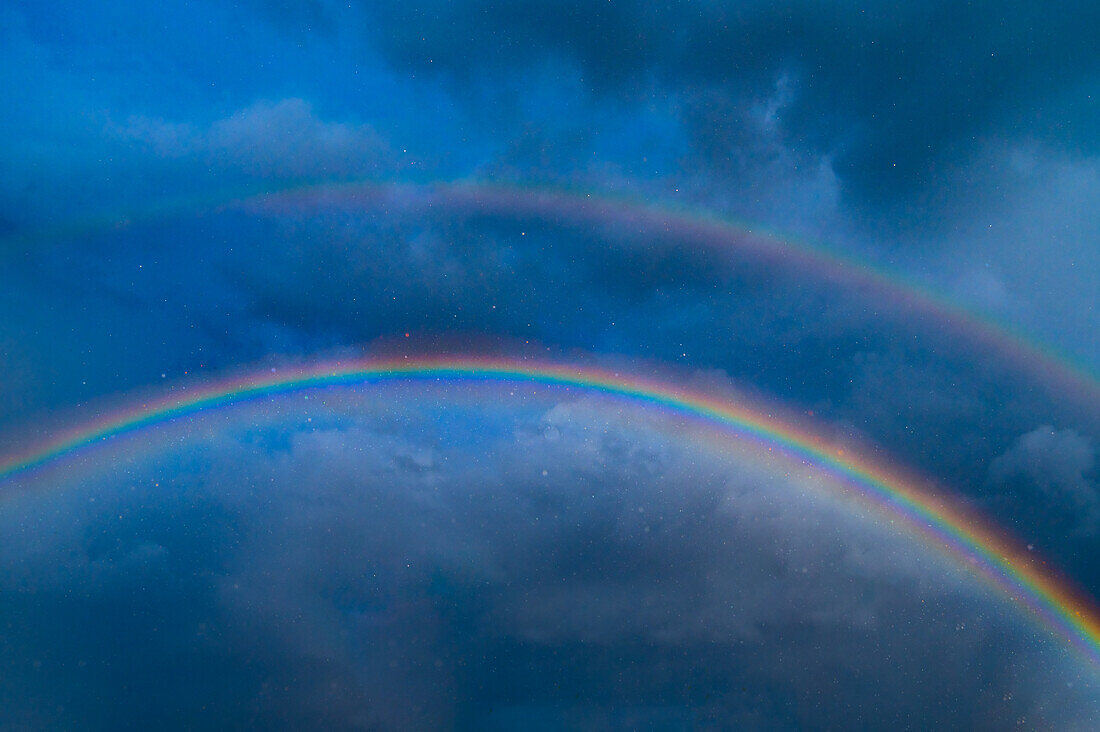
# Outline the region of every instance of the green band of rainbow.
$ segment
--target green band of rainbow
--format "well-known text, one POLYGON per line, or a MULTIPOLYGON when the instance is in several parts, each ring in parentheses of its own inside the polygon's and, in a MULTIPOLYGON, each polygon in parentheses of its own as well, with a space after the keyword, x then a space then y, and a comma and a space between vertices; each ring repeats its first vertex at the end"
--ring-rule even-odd
POLYGON ((146 403, 74 429, 23 455, 0 462, 0 482, 105 440, 199 411, 304 389, 403 379, 510 381, 577 387, 626 398, 708 422, 793 459, 810 462, 845 483, 856 506, 874 508, 912 530, 929 546, 960 562, 1051 631, 1100 667, 1100 618, 1087 599, 982 518, 959 505, 920 488, 920 482, 902 472, 860 456, 843 453, 811 430, 714 396, 646 378, 632 377, 594 367, 484 358, 433 357, 333 363, 213 382, 185 394, 146 403))

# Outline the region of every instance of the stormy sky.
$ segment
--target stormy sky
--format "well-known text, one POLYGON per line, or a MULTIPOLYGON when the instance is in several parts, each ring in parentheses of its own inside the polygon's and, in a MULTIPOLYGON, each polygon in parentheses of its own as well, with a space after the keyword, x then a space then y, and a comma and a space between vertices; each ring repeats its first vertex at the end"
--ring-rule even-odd
MULTIPOLYGON (((227 374, 381 354, 481 354, 593 364, 746 394, 812 420, 820 432, 926 477, 1032 547, 1090 595, 1100 597, 1100 218, 1100 11, 1094 3, 822 3, 565 1, 396 3, 254 1, 238 3, 5 3, 0 15, 0 437, 3 456, 123 405, 227 374), (824 268, 805 249, 847 264, 824 268), (725 221, 718 236, 691 223, 725 221)), ((0 507, 2 722, 31 727, 266 726, 415 727, 833 727, 858 718, 868 727, 1049 725, 1086 728, 1096 723, 1096 671, 1070 660, 942 557, 802 489, 826 479, 807 466, 761 467, 749 453, 713 451, 663 416, 576 391, 546 390, 519 400, 504 386, 471 395, 424 386, 336 392, 321 406, 290 400, 199 417, 143 450, 123 444, 49 473, 9 480, 0 507)))

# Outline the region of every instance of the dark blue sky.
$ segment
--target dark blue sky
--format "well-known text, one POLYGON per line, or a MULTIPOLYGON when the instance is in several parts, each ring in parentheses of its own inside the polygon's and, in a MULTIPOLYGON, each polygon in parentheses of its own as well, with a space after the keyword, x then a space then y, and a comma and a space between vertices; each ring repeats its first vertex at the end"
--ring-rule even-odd
MULTIPOLYGON (((853 287, 795 261, 697 246, 668 233, 529 211, 447 205, 433 184, 462 181, 558 190, 703 211, 866 262, 1059 353, 1089 374, 1100 373, 1100 46, 1095 3, 916 2, 867 7, 855 3, 587 2, 296 3, 256 1, 240 3, 7 3, 0 11, 0 262, 0 445, 23 445, 60 424, 93 416, 129 398, 246 366, 394 350, 486 352, 604 360, 736 385, 796 412, 813 412, 823 430, 867 445, 973 503, 1050 558, 1091 594, 1100 596, 1100 402, 875 289, 853 287), (361 200, 340 189, 315 198, 275 197, 263 205, 239 205, 242 197, 355 180, 382 184, 361 200)), ((267 550, 246 535, 252 518, 193 467, 205 505, 171 504, 157 516, 171 526, 192 510, 203 534, 159 535, 148 543, 222 578, 255 570, 242 564, 267 550), (190 541, 209 546, 210 556, 179 549, 190 541), (227 559, 238 539, 252 548, 227 559)), ((221 675, 242 679, 219 703, 227 718, 264 705, 255 688, 306 668, 305 655, 280 651, 234 671, 259 641, 215 650, 221 675)), ((808 724, 814 713, 795 712, 811 684, 781 664, 739 681, 749 692, 727 708, 786 726, 808 724)), ((443 717, 362 716, 373 662, 353 654, 325 667, 348 706, 331 706, 333 725, 438 721, 443 717)), ((996 718, 972 687, 940 721, 996 718)), ((257 462, 286 485, 309 478, 257 462)), ((61 573, 107 598, 116 588, 61 573)), ((450 618, 437 632, 460 633, 469 619, 450 618)), ((347 627, 318 610, 315 627, 347 627)), ((287 706, 319 704, 316 688, 287 706)), ((670 701, 668 725, 685 722, 670 701)), ((33 651, 7 651, 15 664, 33 651)))

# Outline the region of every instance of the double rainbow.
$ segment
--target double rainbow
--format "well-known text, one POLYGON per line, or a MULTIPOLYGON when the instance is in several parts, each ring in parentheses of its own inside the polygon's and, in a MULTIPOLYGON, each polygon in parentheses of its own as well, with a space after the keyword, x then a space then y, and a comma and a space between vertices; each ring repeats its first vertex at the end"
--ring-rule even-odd
POLYGON ((863 456, 837 451, 829 442, 805 427, 699 391, 651 379, 630 376, 593 367, 486 358, 436 357, 337 362, 213 382, 185 394, 145 403, 72 430, 20 456, 0 462, 0 489, 9 479, 112 438, 197 412, 305 389, 398 380, 525 382, 575 387, 620 397, 720 426, 737 437, 792 459, 809 462, 842 481, 855 508, 869 508, 908 527, 929 547, 954 558, 1036 620, 1041 627, 1067 642, 1100 666, 1100 617, 1089 600, 977 514, 946 498, 929 493, 913 476, 863 456))

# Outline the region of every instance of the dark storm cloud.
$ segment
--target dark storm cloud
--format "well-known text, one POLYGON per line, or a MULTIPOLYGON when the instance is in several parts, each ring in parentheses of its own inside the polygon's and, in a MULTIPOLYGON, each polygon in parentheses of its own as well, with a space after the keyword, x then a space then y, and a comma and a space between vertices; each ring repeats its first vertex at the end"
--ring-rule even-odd
POLYGON ((719 161, 744 150, 738 143, 738 115, 717 115, 723 99, 759 101, 775 98, 777 84, 788 87, 786 98, 775 112, 787 145, 833 158, 835 168, 850 190, 864 200, 890 200, 942 184, 962 171, 985 141, 1001 138, 1034 138, 1067 151, 1095 153, 1100 139, 1097 127, 1099 96, 1094 93, 1100 50, 1092 30, 1100 24, 1100 10, 1088 2, 1061 4, 1056 11, 1029 3, 911 3, 871 6, 852 2, 775 4, 761 3, 533 2, 519 6, 476 0, 470 2, 406 3, 368 10, 371 35, 393 61, 422 73, 439 73, 468 81, 484 74, 493 79, 546 57, 565 57, 580 67, 586 84, 597 92, 644 100, 654 89, 682 96, 699 144, 719 161))
POLYGON ((1076 531, 1095 535, 1100 521, 1100 487, 1096 484, 1095 465, 1095 451, 1090 441, 1073 430, 1056 430, 1048 424, 1020 436, 1006 452, 995 459, 989 466, 990 481, 997 486, 1000 500, 1010 500, 1021 485, 1031 485, 1044 499, 1039 504, 1043 522, 1053 531, 1076 531))
POLYGON ((1035 725, 1087 724, 1095 701, 1065 661, 1016 635, 1021 618, 982 598, 966 569, 945 565, 923 548, 814 495, 821 478, 809 469, 788 466, 786 475, 746 463, 736 449, 722 457, 692 447, 691 432, 605 399, 512 398, 476 390, 447 407, 419 390, 372 387, 342 408, 339 394, 327 393, 333 412, 289 398, 274 424, 270 407, 252 406, 209 437, 130 463, 127 477, 57 476, 51 494, 1 515, 9 542, 0 543, 5 620, 24 629, 0 648, 7 717, 26 724, 192 726, 219 720, 248 725, 370 727, 527 725, 555 720, 582 725, 838 726, 857 718, 865 726, 1002 726, 1022 718, 1035 725))

